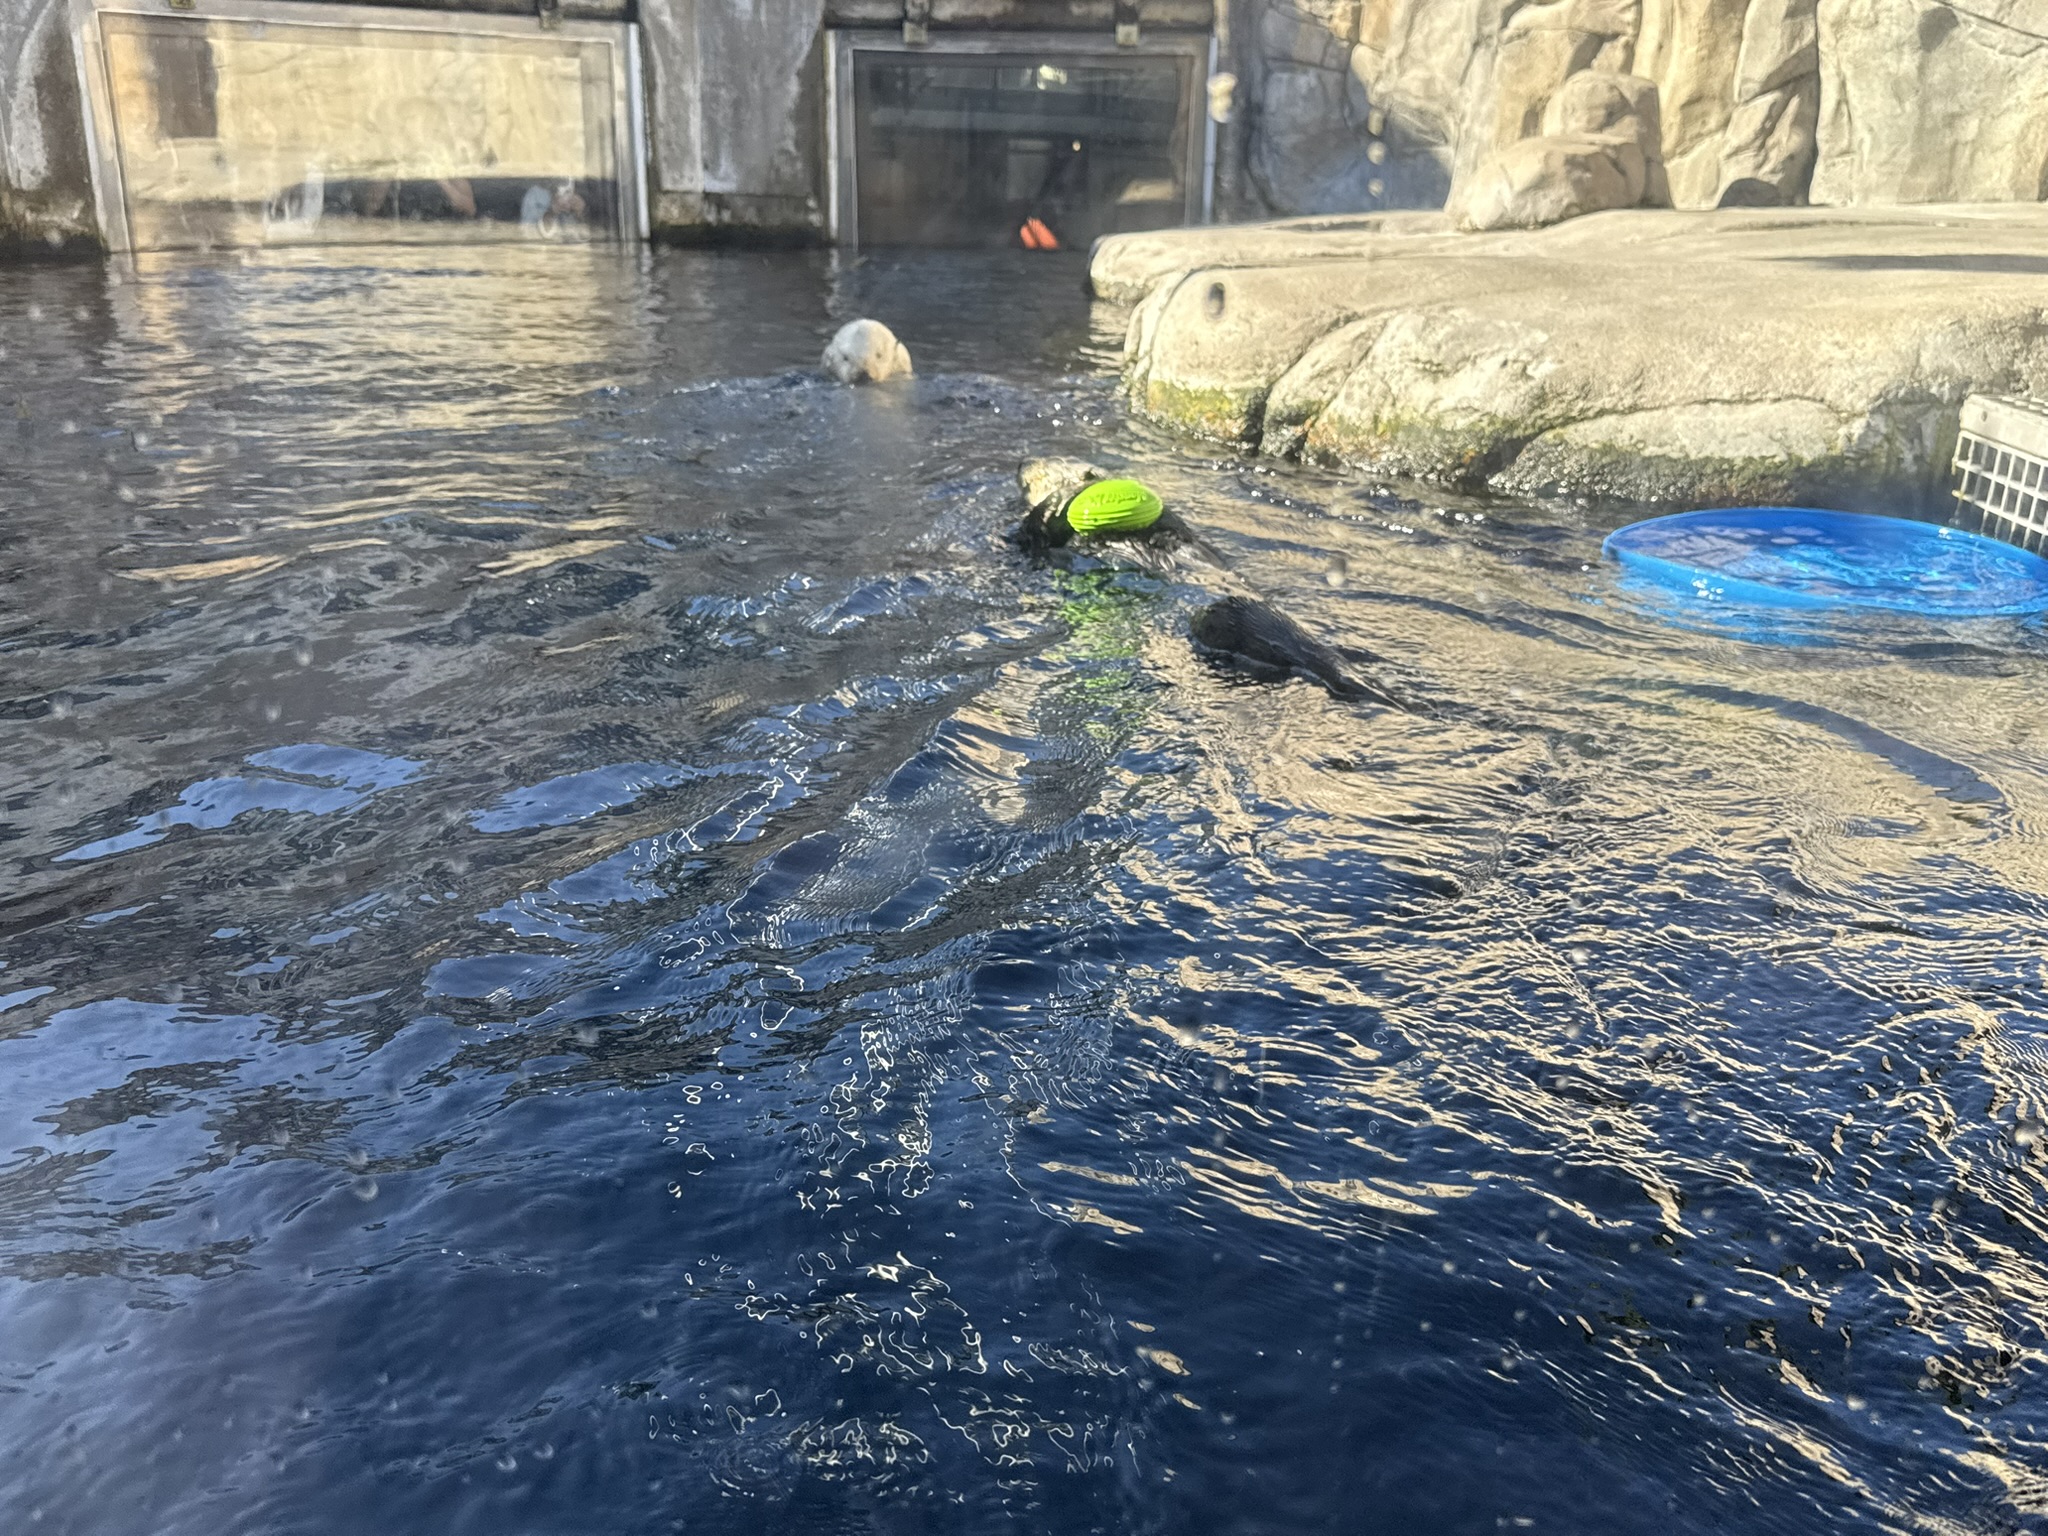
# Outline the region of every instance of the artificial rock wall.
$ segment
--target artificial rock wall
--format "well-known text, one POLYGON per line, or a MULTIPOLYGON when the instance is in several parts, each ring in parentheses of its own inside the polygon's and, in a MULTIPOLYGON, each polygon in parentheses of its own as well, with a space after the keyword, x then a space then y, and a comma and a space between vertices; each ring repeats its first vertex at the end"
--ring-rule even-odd
POLYGON ((1592 70, 1647 79, 1657 87, 1662 158, 1670 199, 1679 206, 2040 200, 2048 190, 2048 0, 1972 0, 1966 7, 1929 0, 1237 0, 1254 22, 1255 42, 1242 62, 1250 86, 1249 165, 1254 188, 1272 213, 1306 213, 1434 204, 1509 144, 1541 135, 1548 103, 1570 76, 1592 70))

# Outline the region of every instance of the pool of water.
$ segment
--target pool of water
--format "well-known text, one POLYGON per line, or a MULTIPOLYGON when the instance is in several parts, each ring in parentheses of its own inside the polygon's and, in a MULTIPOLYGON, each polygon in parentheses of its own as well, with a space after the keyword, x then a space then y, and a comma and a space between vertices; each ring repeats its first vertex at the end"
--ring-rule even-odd
POLYGON ((0 1527, 88 1536, 655 1532, 2017 1532, 2046 1509, 2048 982, 2048 646, 2023 622, 1856 618, 1792 647, 1666 623, 1599 563, 1599 540, 1635 510, 1466 502, 1172 440, 1125 418, 1113 387, 1122 316, 1089 306, 1075 261, 486 251, 0 270, 0 1289, 0 1527), (1145 476, 1308 629, 1376 652, 1422 708, 1403 714, 1214 670, 1186 645, 1193 591, 1025 562, 1006 542, 1018 458, 1072 452, 1145 476), (838 321, 867 312, 895 323, 921 363, 914 387, 839 391, 802 374, 838 321))

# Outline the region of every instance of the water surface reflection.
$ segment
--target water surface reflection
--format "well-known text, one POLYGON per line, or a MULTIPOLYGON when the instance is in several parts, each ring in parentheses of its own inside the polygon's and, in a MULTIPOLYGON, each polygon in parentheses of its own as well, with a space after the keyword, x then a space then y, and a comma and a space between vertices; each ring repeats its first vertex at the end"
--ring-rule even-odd
POLYGON ((74 1532, 1162 1530, 2016 1531, 2039 1520, 2042 1243, 2043 645, 2022 626, 1865 627, 1788 649, 1666 627, 1596 566, 1607 514, 1409 497, 1344 476, 1256 468, 1127 424, 1110 386, 1121 316, 1089 311, 1075 263, 931 256, 840 270, 822 258, 502 251, 317 256, 0 273, 1 419, 6 893, 0 896, 0 1415, 8 1528, 74 1532), (1184 643, 1191 594, 1139 580, 1029 568, 1004 543, 1013 462, 1049 451, 1131 465, 1192 511, 1250 576, 1319 632, 1385 653, 1433 710, 1398 715, 1213 672, 1184 643), (897 319, 922 368, 913 388, 841 391, 801 374, 839 319, 897 319))

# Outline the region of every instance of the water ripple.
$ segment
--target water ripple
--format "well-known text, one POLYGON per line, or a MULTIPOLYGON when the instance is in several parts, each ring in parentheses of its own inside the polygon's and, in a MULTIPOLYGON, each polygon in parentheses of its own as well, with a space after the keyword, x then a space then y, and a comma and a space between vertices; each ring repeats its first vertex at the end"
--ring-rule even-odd
POLYGON ((0 1411, 6 1527, 61 1532, 1077 1530, 2030 1531, 2043 1521, 2048 1045, 2042 635, 2022 625, 1863 622, 1788 635, 1674 626, 1597 562, 1616 511, 1489 502, 1222 457, 1121 419, 1108 369, 1122 328, 1060 259, 742 257, 503 251, 335 266, 317 253, 9 272, 0 281, 0 345, 37 380, 0 419, 8 516, 1 831, 15 877, 0 899, 0 1411), (1034 568, 1004 541, 1017 458, 1074 452, 1145 475, 1309 629, 1384 657, 1416 711, 1360 711, 1307 684, 1253 684, 1196 658, 1185 638, 1195 592, 1125 575, 1034 568), (914 387, 839 391, 804 373, 837 322, 862 311, 896 318, 921 362, 914 387))

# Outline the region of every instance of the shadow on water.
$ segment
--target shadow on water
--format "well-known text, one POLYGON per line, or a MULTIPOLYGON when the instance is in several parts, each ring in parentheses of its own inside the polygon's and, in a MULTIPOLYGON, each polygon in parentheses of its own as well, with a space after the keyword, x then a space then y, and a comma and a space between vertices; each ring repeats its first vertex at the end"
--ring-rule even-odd
POLYGON ((2042 1504, 2043 1092, 2043 645, 2018 624, 1844 632, 1838 645, 1787 647, 1665 625, 1597 564, 1601 528, 1557 507, 1469 503, 1223 458, 1124 421, 1112 387, 1122 316, 1089 308, 1072 261, 906 255, 846 270, 821 257, 500 251, 342 265, 312 254, 0 273, 0 495, 11 536, 0 588, 1 899, 0 1510, 8 1530, 89 1533, 448 1531, 1711 1531, 2035 1529, 2042 1504), (1067 452, 1142 472, 1315 633, 1381 654, 1436 711, 1384 712, 1216 671, 1185 641, 1197 594, 1136 577, 1033 568, 1006 544, 1016 460, 1067 452), (911 386, 836 391, 804 373, 837 322, 863 312, 897 323, 922 368, 911 386))

